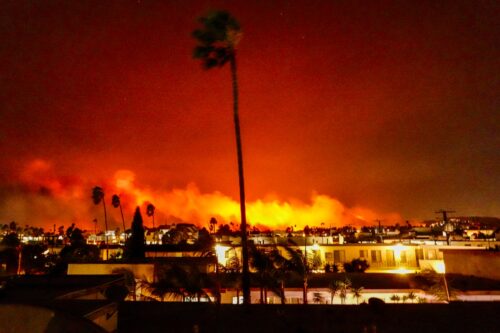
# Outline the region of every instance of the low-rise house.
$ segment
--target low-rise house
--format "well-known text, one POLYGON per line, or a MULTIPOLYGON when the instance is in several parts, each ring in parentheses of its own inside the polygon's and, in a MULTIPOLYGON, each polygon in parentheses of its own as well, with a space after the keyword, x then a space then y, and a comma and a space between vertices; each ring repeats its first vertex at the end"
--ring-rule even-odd
POLYGON ((444 264, 446 268, 446 273, 480 277, 485 278, 500 280, 500 252, 492 250, 480 251, 473 249, 459 248, 461 249, 446 248, 442 249, 444 260, 444 264))
MULTIPOLYGON (((484 251, 488 248, 486 242, 474 244, 467 242, 457 242, 446 246, 446 242, 437 245, 432 242, 419 244, 407 243, 364 243, 342 244, 326 244, 314 243, 315 239, 310 237, 295 238, 291 237, 278 239, 278 244, 255 244, 265 251, 273 249, 277 249, 283 256, 287 256, 284 246, 296 251, 302 256, 306 253, 307 263, 309 267, 315 266, 315 270, 321 271, 326 264, 342 269, 343 265, 357 259, 365 260, 369 265, 367 272, 387 272, 406 273, 417 272, 430 269, 439 272, 444 272, 443 249, 472 249, 476 251, 484 251), (283 240, 287 243, 279 243, 283 240)), ((217 243, 215 247, 216 256, 220 265, 225 266, 232 264, 236 261, 241 263, 241 245, 217 243)))
MULTIPOLYGON (((60 331, 71 331, 79 332, 78 327, 87 327, 80 332, 113 332, 117 330, 118 307, 114 300, 107 298, 110 288, 121 288, 125 286, 124 278, 119 275, 101 275, 97 276, 85 275, 74 275, 70 276, 17 276, 1 279, 0 298, 0 318, 8 314, 9 320, 0 320, 0 331, 4 332, 3 325, 18 325, 18 332, 28 331, 30 320, 43 318, 47 325, 60 325, 60 331), (26 313, 34 316, 26 322, 26 313), (61 321, 62 316, 65 320, 61 321)), ((37 331, 42 331, 40 326, 37 331)), ((41 321, 38 325, 42 325, 41 321)))

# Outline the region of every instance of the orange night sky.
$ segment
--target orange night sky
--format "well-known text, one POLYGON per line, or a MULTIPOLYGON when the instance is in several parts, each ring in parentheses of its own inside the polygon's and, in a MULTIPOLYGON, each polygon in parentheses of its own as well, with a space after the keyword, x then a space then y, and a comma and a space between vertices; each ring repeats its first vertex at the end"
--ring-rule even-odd
MULTIPOLYGON (((240 88, 240 108, 250 225, 284 226, 370 224, 378 217, 391 224, 409 219, 432 219, 437 208, 455 209, 458 215, 500 216, 499 62, 500 28, 500 5, 495 1, 296 1, 20 1, 1 2, 0 8, 0 223, 16 222, 47 227, 73 223, 90 229, 92 219, 102 220, 101 207, 95 207, 90 198, 92 186, 102 185, 109 200, 113 193, 121 194, 129 223, 135 206, 150 201, 157 206, 159 224, 183 221, 206 225, 212 215, 226 222, 238 220, 238 189, 229 68, 204 71, 191 56, 195 43, 189 34, 197 27, 196 18, 211 8, 225 8, 240 20, 244 34, 238 52, 240 88)), ((119 213, 108 204, 113 225, 120 226, 119 213)))

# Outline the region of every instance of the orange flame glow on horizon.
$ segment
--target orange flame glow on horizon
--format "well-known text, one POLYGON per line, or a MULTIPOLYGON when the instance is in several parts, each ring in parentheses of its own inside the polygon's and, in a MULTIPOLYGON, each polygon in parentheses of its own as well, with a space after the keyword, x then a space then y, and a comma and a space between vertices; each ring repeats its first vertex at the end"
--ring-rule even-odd
MULTIPOLYGON (((50 226, 54 223, 68 225, 75 221, 82 228, 93 229, 92 219, 102 220, 102 208, 93 205, 89 195, 93 184, 76 179, 56 177, 51 164, 38 159, 29 164, 20 174, 20 182, 30 189, 30 193, 18 193, 10 197, 7 204, 0 209, 1 218, 15 220, 22 224, 50 226)), ((239 202, 228 196, 216 191, 211 193, 202 193, 194 183, 190 183, 184 188, 176 188, 169 190, 160 190, 141 187, 135 184, 135 173, 130 170, 117 170, 110 181, 101 185, 105 191, 110 225, 121 227, 121 219, 118 212, 110 204, 111 196, 116 193, 120 195, 126 218, 126 223, 129 227, 133 211, 136 206, 144 207, 148 203, 153 203, 156 207, 156 225, 180 222, 194 223, 200 227, 207 227, 211 217, 215 217, 220 223, 240 222, 240 211, 239 202)), ((358 207, 348 208, 339 201, 324 194, 312 193, 309 203, 294 199, 285 201, 269 196, 265 199, 247 202, 247 217, 248 223, 261 229, 285 229, 291 226, 298 230, 306 226, 326 227, 348 225, 372 225, 374 220, 378 218, 396 222, 402 219, 395 213, 380 215, 369 209, 358 207)), ((145 225, 150 226, 149 218, 144 216, 145 225)))

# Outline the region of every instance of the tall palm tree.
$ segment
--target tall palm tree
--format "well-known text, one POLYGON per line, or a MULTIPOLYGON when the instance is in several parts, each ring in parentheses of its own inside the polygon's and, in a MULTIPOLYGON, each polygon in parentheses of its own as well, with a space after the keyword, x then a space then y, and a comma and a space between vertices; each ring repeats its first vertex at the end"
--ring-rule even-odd
POLYGON ((152 218, 153 230, 153 243, 156 243, 155 236, 156 236, 155 223, 154 216, 155 218, 155 211, 156 207, 152 204, 150 202, 147 206, 147 212, 146 210, 147 216, 148 216, 152 218))
POLYGON ((112 197, 112 204, 114 208, 120 208, 121 217, 122 217, 123 230, 125 234, 125 242, 127 238, 126 229, 123 212, 122 208, 121 203, 120 197, 116 194, 115 193, 112 197))
POLYGON ((105 200, 104 198, 105 196, 104 192, 102 188, 98 186, 97 186, 93 188, 92 193, 92 198, 95 205, 99 205, 102 201, 104 211, 105 231, 106 256, 106 260, 110 259, 109 258, 109 252, 107 234, 108 227, 105 200))
POLYGON ((255 246, 252 243, 249 247, 250 260, 250 265, 255 271, 255 276, 260 286, 260 304, 267 304, 267 292, 269 291, 277 295, 283 303, 285 302, 283 285, 284 283, 284 271, 286 259, 282 257, 276 249, 269 253, 266 253, 255 246))
POLYGON ((230 63, 233 97, 233 113, 237 153, 240 196, 241 230, 243 271, 242 284, 244 304, 250 304, 250 287, 249 264, 247 241, 247 231, 244 180, 243 158, 238 108, 238 89, 236 55, 236 48, 241 36, 240 26, 237 20, 225 11, 215 11, 199 19, 202 28, 194 31, 193 36, 197 41, 198 45, 195 47, 193 57, 201 60, 205 69, 209 69, 215 67, 222 67, 228 62, 230 63))
POLYGON ((296 273, 302 278, 303 282, 303 304, 307 304, 308 289, 307 276, 307 266, 303 256, 290 247, 288 246, 283 246, 283 248, 286 252, 289 257, 288 262, 288 270, 296 273))

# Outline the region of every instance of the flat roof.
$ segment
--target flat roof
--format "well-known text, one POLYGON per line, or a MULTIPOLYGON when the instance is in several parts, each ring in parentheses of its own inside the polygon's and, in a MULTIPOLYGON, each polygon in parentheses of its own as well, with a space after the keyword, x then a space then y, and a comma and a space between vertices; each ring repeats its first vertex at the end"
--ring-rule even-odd
POLYGON ((101 287, 107 284, 115 283, 123 280, 123 277, 119 275, 70 275, 60 276, 38 275, 29 276, 29 275, 5 277, 0 278, 0 282, 5 282, 5 286, 0 295, 0 302, 34 301, 39 300, 45 301, 49 300, 53 300, 57 298, 70 293, 92 288, 101 287))

